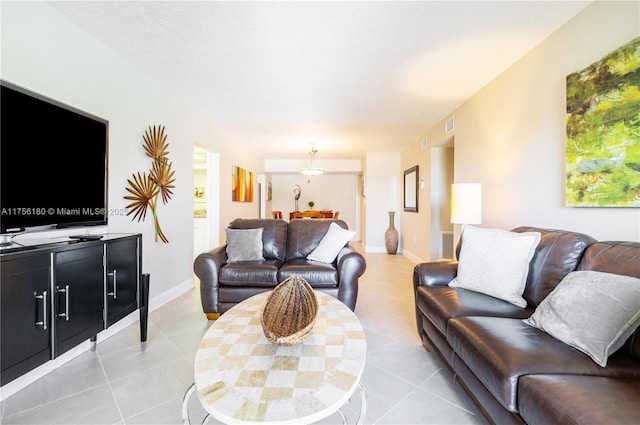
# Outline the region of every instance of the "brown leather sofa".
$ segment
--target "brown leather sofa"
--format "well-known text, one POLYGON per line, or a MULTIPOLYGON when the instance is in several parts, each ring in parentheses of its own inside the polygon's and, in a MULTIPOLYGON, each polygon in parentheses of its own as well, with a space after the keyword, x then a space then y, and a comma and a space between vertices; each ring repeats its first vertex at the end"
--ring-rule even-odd
POLYGON ((524 296, 528 304, 526 309, 477 292, 446 286, 456 276, 458 263, 451 261, 418 264, 414 270, 414 280, 417 328, 425 348, 438 356, 459 392, 468 403, 481 422, 493 424, 640 424, 640 329, 636 330, 623 347, 609 357, 606 367, 599 366, 586 355, 542 331, 528 325, 520 319, 529 318, 540 303, 568 273, 577 270, 592 270, 640 278, 640 242, 598 242, 588 235, 566 231, 521 227, 511 230, 515 232, 541 232, 541 240, 531 261, 524 296))
POLYGON ((307 280, 314 289, 336 297, 351 309, 355 309, 357 299, 359 278, 365 272, 366 264, 364 257, 347 244, 341 250, 332 264, 309 260, 305 258, 317 247, 327 231, 332 222, 345 229, 349 228, 343 220, 323 219, 300 219, 289 222, 272 219, 236 219, 227 226, 232 229, 263 229, 262 237, 264 261, 227 263, 226 245, 219 246, 211 251, 199 255, 194 262, 194 272, 200 280, 200 291, 203 310, 209 319, 214 319, 238 303, 256 294, 271 290, 279 283, 295 274, 307 280))

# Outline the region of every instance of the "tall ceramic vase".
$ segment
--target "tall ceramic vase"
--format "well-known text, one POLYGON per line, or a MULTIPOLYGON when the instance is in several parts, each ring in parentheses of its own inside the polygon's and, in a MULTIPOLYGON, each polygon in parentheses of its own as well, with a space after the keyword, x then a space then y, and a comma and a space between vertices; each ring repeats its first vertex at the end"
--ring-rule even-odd
POLYGON ((388 212, 389 216, 389 226, 385 233, 385 241, 386 249, 388 254, 396 254, 398 246, 398 232, 394 226, 394 218, 395 212, 393 211, 388 212))

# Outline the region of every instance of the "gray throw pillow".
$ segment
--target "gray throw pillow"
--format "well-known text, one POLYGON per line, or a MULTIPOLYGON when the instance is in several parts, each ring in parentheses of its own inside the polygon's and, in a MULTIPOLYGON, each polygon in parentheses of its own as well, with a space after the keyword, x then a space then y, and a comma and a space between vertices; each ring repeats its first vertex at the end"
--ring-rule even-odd
POLYGON ((226 231, 227 244, 226 249, 228 263, 248 261, 260 261, 264 260, 263 253, 263 245, 262 238, 263 228, 251 229, 231 229, 227 228, 226 231))
POLYGON ((531 232, 517 233, 499 229, 483 228, 465 225, 462 232, 462 242, 457 273, 456 277, 449 283, 449 287, 458 287, 488 295, 511 303, 522 308, 527 307, 527 302, 523 297, 528 275, 530 262, 541 239, 541 234, 537 232, 531 232))
POLYGON ((568 274, 552 292, 540 304, 530 318, 522 321, 545 332, 557 339, 587 354, 598 365, 605 367, 609 356, 620 348, 640 324, 640 279, 622 275, 593 271, 577 271, 568 274))

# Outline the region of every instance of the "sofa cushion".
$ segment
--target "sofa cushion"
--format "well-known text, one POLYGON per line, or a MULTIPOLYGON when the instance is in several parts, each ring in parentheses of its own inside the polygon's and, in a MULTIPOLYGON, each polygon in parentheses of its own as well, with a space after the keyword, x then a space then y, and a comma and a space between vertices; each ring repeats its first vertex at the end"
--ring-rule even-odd
POLYGON ((462 234, 462 242, 457 277, 448 285, 480 292, 504 300, 523 308, 527 306, 527 302, 522 296, 526 284, 530 261, 540 240, 541 236, 539 232, 516 233, 498 229, 488 229, 465 225, 462 234))
POLYGON ((338 273, 336 268, 331 264, 303 259, 296 259, 285 262, 280 269, 278 278, 280 282, 295 275, 303 278, 315 288, 328 288, 337 287, 338 283, 338 273))
POLYGON ((453 373, 453 369, 451 369, 450 360, 454 354, 454 353, 449 344, 447 343, 445 334, 441 333, 427 317, 421 315, 419 319, 421 323, 421 337, 423 345, 427 350, 436 354, 443 360, 443 364, 449 371, 453 373))
POLYGON ((272 259, 259 262, 249 262, 227 263, 220 268, 219 275, 219 284, 229 286, 247 286, 270 287, 274 287, 279 283, 278 278, 278 270, 283 263, 279 260, 272 259))
POLYGON ((640 243, 628 241, 616 241, 595 243, 586 250, 583 258, 577 270, 592 270, 604 272, 613 273, 640 278, 640 247, 640 243))
POLYGON ((237 304, 253 296, 261 293, 271 291, 273 287, 243 286, 221 286, 219 289, 219 302, 226 307, 224 311, 225 311, 237 304))
POLYGON ((317 247, 327 231, 331 223, 335 223, 344 229, 348 229, 347 224, 343 220, 323 219, 295 219, 289 222, 288 226, 286 250, 286 260, 299 259, 306 259, 309 254, 317 247))
POLYGON ((603 425, 616 424, 637 423, 640 418, 640 380, 590 376, 568 375, 531 375, 521 377, 519 385, 518 409, 525 422, 535 424, 599 424, 603 425))
POLYGON ((524 322, 548 333, 559 340, 587 354, 600 366, 605 367, 610 354, 619 349, 640 324, 640 279, 621 275, 592 271, 576 271, 567 275, 554 291, 541 303, 530 318, 524 320, 524 322))
POLYGON ((263 246, 263 257, 266 259, 272 259, 285 260, 286 256, 287 230, 287 222, 283 220, 267 219, 235 219, 230 223, 228 227, 234 229, 250 229, 263 228, 262 238, 263 246))
POLYGON ((451 363, 454 369, 454 385, 458 390, 462 390, 461 396, 469 403, 468 407, 476 414, 478 419, 477 423, 497 425, 525 425, 518 413, 507 410, 488 390, 484 385, 473 373, 455 353, 451 357, 451 363))
POLYGON ((539 305, 560 282, 566 275, 577 268, 587 247, 594 243, 595 239, 585 234, 560 230, 535 228, 535 227, 522 227, 514 228, 511 232, 537 232, 541 233, 541 239, 532 258, 523 297, 527 300, 528 305, 535 307, 539 305))
POLYGON ((518 381, 521 376, 533 374, 578 374, 600 376, 617 376, 640 377, 640 370, 627 354, 613 355, 607 368, 602 368, 596 364, 586 355, 543 332, 524 323, 519 319, 491 317, 458 317, 450 320, 447 329, 447 340, 456 354, 501 404, 510 411, 517 412, 518 388, 518 381))
POLYGON ((532 308, 521 308, 502 300, 481 293, 460 288, 453 288, 446 286, 421 286, 417 288, 416 297, 417 306, 422 312, 438 329, 441 333, 446 334, 446 324, 449 318, 464 316, 492 316, 518 318, 522 319, 527 318, 534 312, 532 308))
POLYGON ((231 263, 249 261, 260 261, 264 260, 263 253, 263 249, 262 236, 263 228, 253 229, 225 229, 227 244, 226 243, 227 262, 231 263))
MULTIPOLYGON (((605 241, 595 243, 587 248, 577 270, 592 270, 611 273, 615 273, 640 278, 640 249, 640 243, 628 241, 605 241)), ((622 349, 640 361, 640 327, 628 340, 622 349)))
POLYGON ((333 263, 341 249, 355 236, 355 232, 342 228, 335 223, 331 223, 327 231, 316 248, 307 256, 307 259, 327 263, 333 263))

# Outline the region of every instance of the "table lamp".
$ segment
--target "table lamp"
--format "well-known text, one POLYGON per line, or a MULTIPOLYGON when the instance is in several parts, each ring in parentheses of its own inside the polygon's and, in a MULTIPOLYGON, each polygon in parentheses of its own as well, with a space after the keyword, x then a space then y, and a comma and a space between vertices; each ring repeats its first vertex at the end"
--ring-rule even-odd
POLYGON ((481 224, 482 200, 482 187, 480 183, 452 183, 451 200, 451 223, 456 224, 481 224))

